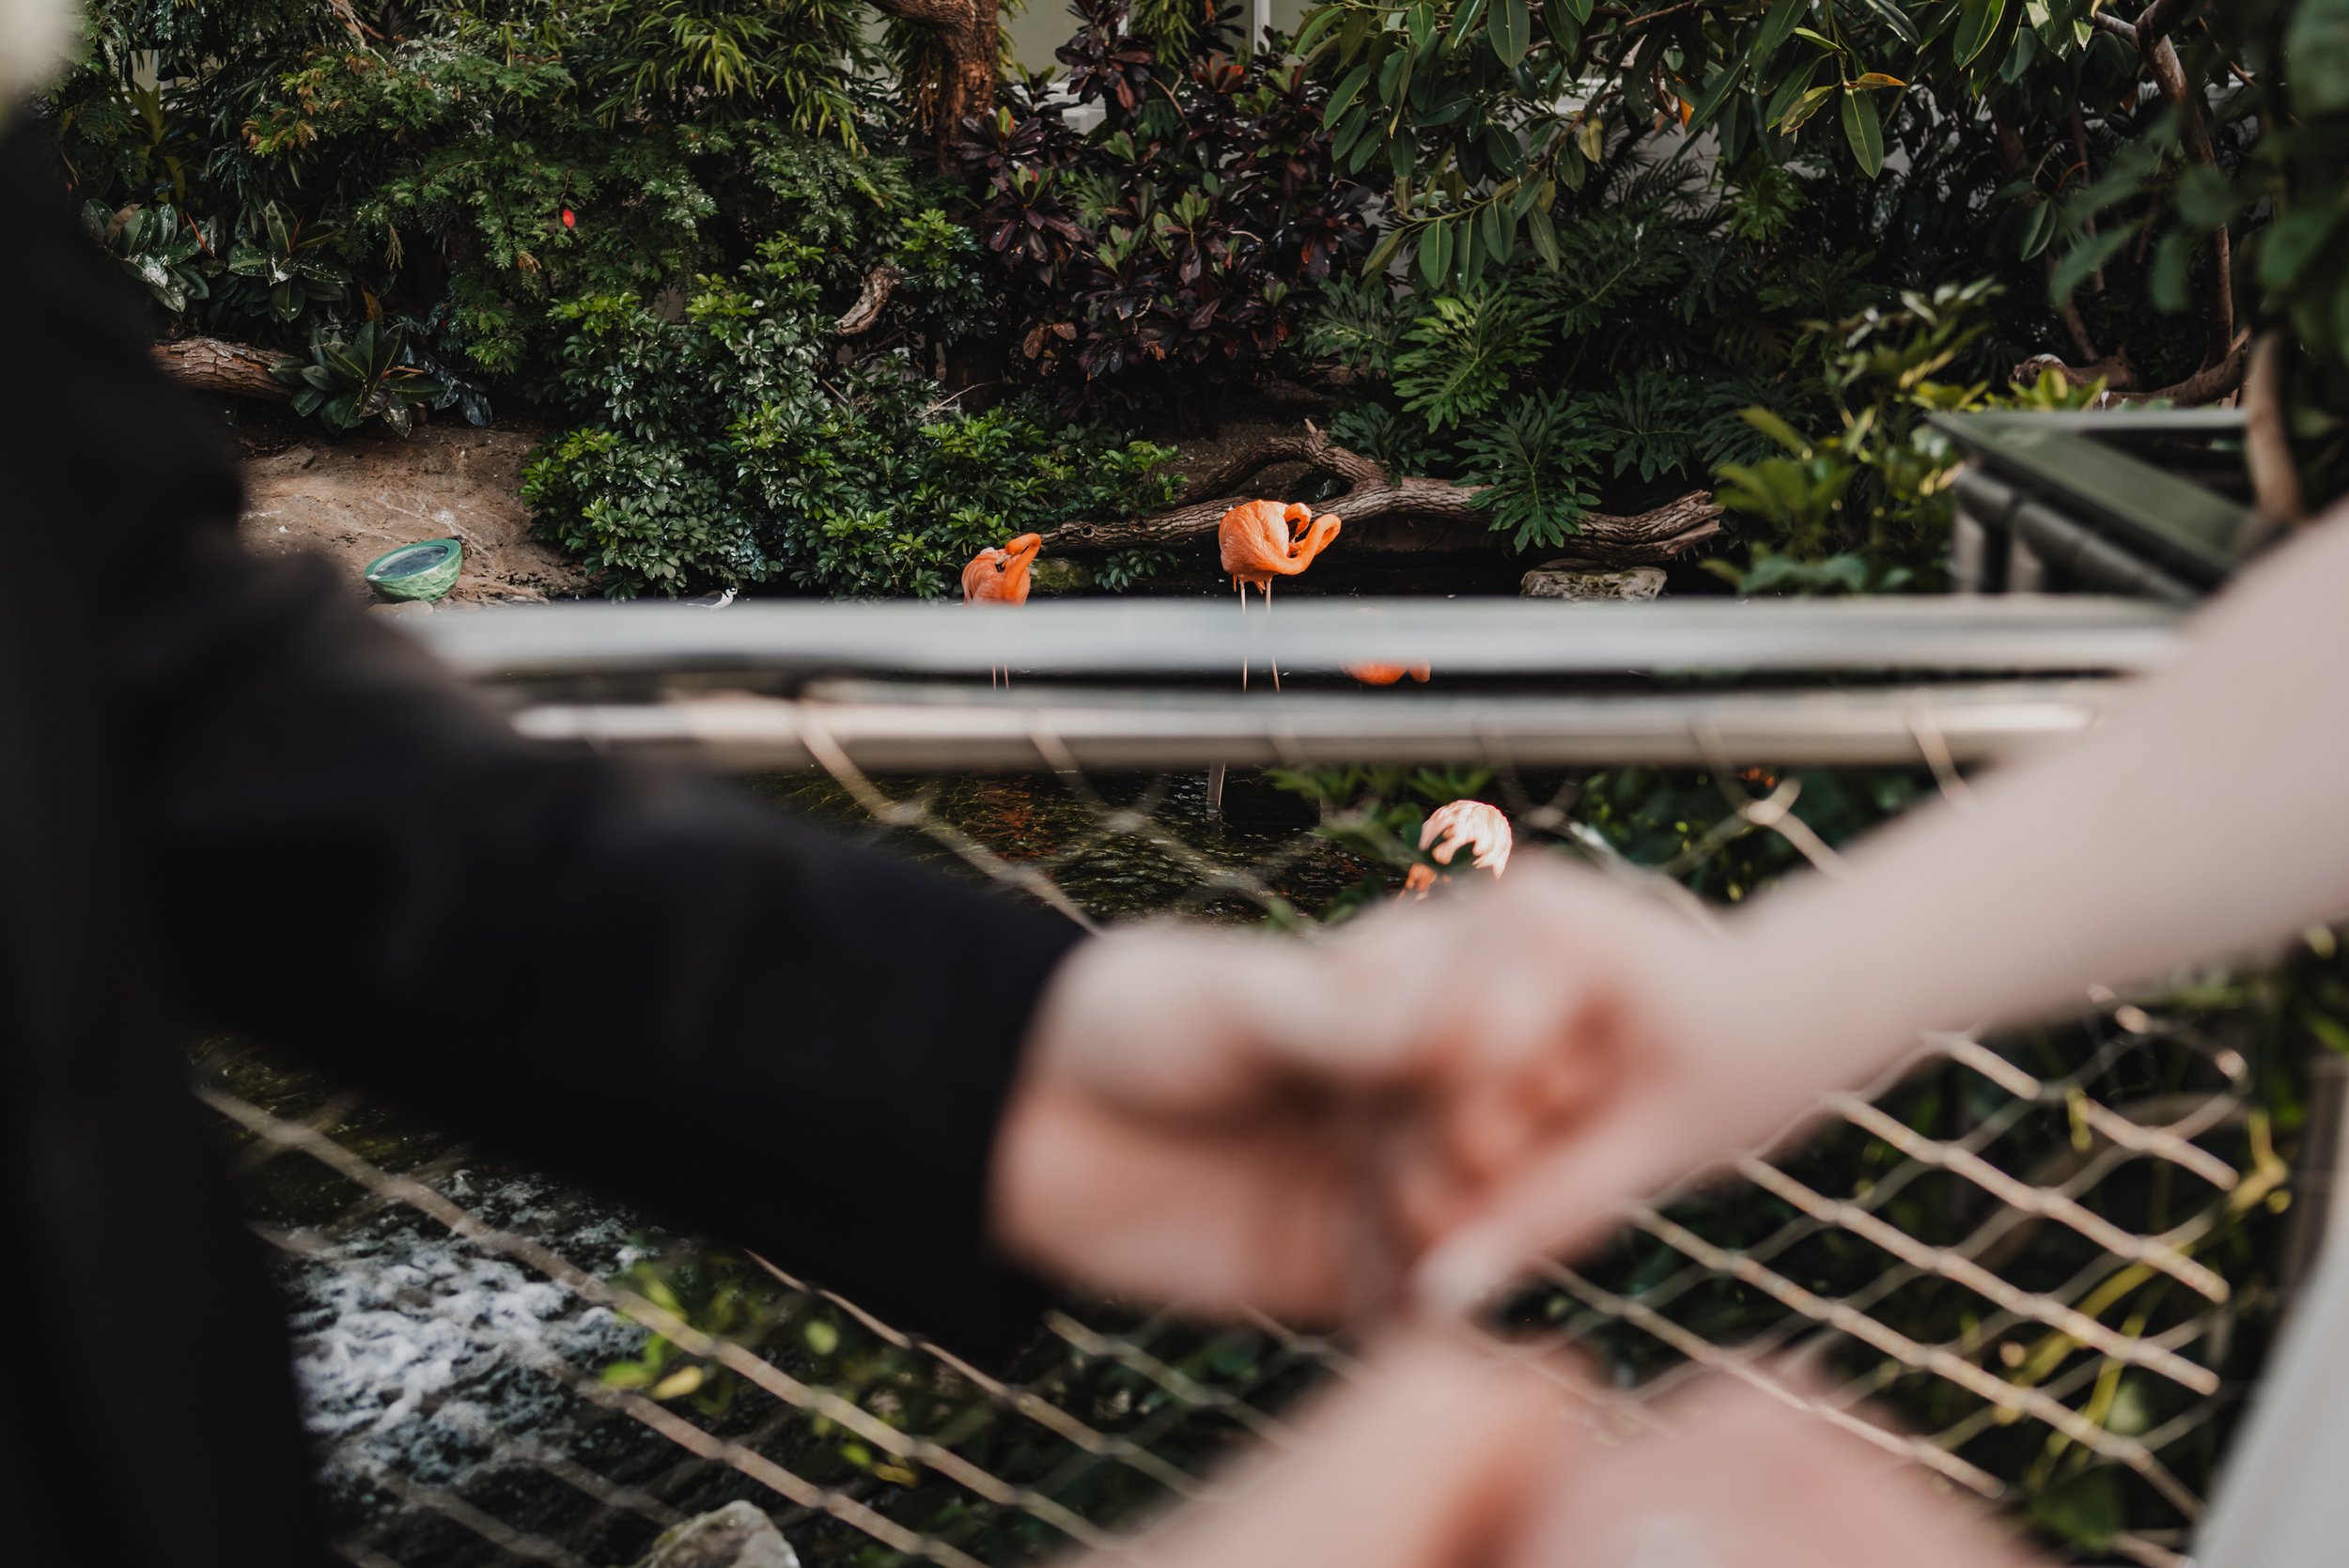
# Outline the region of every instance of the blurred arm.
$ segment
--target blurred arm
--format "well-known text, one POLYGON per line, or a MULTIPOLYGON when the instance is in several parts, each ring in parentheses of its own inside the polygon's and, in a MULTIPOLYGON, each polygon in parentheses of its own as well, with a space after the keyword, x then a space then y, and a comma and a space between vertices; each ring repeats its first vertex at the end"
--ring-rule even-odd
POLYGON ((1857 848, 1838 877, 1810 877, 1757 903, 1738 924, 1757 994, 1746 1005, 1787 1018, 1772 1043, 1821 1084, 1859 1078, 1924 1029, 1967 1027, 2019 1019, 2066 1003, 2091 984, 2128 985, 2193 962, 2265 945, 2349 910, 2349 725, 2341 722, 2340 673, 2349 666, 2349 521, 2335 518, 2263 563, 2198 619, 2187 659, 2144 682, 2106 725, 1979 781, 1968 808, 1943 804, 1893 824, 1857 848))
POLYGON ((242 1032, 332 1071, 481 1144, 640 1203, 657 1218, 759 1249, 911 1326, 988 1342, 1032 1325, 1034 1297, 985 1246, 987 1177, 996 1126, 1038 992, 1078 934, 1061 923, 802 831, 721 786, 529 751, 317 562, 255 560, 233 538, 239 489, 208 416, 152 365, 145 328, 74 220, 29 128, 4 153, 10 275, 38 304, 9 341, 8 451, 37 458, 8 475, 2 537, 42 599, 0 614, 0 636, 39 643, 53 702, 121 792, 83 803, 121 834, 142 885, 123 923, 146 925, 167 960, 181 1017, 242 1032))

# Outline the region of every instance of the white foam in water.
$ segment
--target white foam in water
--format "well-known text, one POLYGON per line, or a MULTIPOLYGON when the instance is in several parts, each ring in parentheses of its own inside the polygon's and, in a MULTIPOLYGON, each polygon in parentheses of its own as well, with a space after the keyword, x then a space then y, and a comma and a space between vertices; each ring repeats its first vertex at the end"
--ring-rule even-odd
MULTIPOLYGON (((589 1374, 641 1347, 645 1331, 513 1262, 478 1250, 410 1211, 396 1209, 290 1268, 297 1375, 308 1427, 337 1452, 329 1468, 378 1464, 422 1483, 445 1484, 492 1456, 482 1436, 502 1430, 547 1437, 577 1398, 515 1356, 516 1345, 540 1345, 589 1374)), ((553 1194, 542 1183, 498 1181, 468 1204, 499 1225, 525 1230, 593 1273, 614 1273, 641 1256, 622 1218, 553 1194)))

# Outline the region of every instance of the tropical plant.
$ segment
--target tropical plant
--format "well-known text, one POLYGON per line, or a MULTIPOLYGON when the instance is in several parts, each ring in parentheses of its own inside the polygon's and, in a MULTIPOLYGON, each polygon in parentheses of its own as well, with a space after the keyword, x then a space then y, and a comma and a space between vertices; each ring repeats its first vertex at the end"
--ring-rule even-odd
POLYGON ((448 389, 404 362, 401 332, 368 320, 346 334, 322 330, 313 337, 308 361, 289 360, 275 366, 271 374, 292 389, 291 402, 298 413, 318 415, 331 431, 350 431, 376 418, 403 436, 411 429, 416 406, 437 402, 448 389))
POLYGON ((314 305, 339 303, 348 296, 348 272, 328 258, 327 243, 332 234, 309 231, 273 200, 243 214, 226 263, 229 276, 250 287, 250 309, 281 324, 293 322, 314 305))
MULTIPOLYGON (((841 595, 946 595, 961 564, 982 548, 1081 513, 1127 515, 1169 497, 1162 450, 1065 427, 1031 399, 967 414, 910 367, 901 350, 869 354, 842 365, 832 352, 840 307, 823 251, 780 236, 730 277, 705 277, 674 320, 641 294, 600 295, 564 303, 563 396, 581 422, 532 464, 523 489, 549 535, 599 571, 606 590, 621 596, 779 582, 841 595)), ((972 242, 935 213, 903 223, 892 256, 918 297, 937 288, 924 272, 968 270, 972 242), (947 256, 936 245, 941 231, 958 234, 962 250, 947 256)))
POLYGON ((1320 92, 1302 69, 1268 50, 1241 58, 1229 53, 1230 11, 1198 26, 1186 52, 1162 50, 1151 38, 1131 32, 1127 0, 1077 0, 1081 28, 1061 51, 1071 104, 1038 81, 1020 86, 961 147, 966 164, 984 184, 975 224, 1013 311, 1011 338, 1027 367, 1085 406, 1167 407, 1189 418, 1211 409, 1220 390, 1259 374, 1294 334, 1310 290, 1367 241, 1361 208, 1369 192, 1331 176, 1320 92), (1098 125, 1081 132, 1067 119, 1070 109, 1098 110, 1098 125))
POLYGON ((1561 208, 1638 146, 1669 159, 1704 137, 1733 193, 1732 230, 1749 238, 1783 231, 1789 174, 1829 172, 1844 201, 1868 205, 1879 235, 1897 246, 1947 238, 1940 276, 1907 279, 1911 287, 1989 273, 2002 256, 2015 286, 2042 273, 2034 331, 2038 348, 2061 352, 2089 379, 2166 387, 2203 371, 2223 381, 2242 375, 2234 248, 2266 223, 2263 191, 2310 178, 2337 192, 2340 163, 2295 118, 2311 101, 2287 59, 2293 46, 2320 63, 2338 0, 2267 0, 2220 7, 2183 0, 1698 0, 1683 6, 1618 7, 1571 0, 1330 0, 1308 16, 1298 43, 1332 80, 1328 115, 1340 168, 1392 177, 1391 224, 1371 265, 1407 256, 1430 285, 1464 294, 1526 249, 1566 277, 1583 276, 1558 227, 1561 208), (2268 165, 2269 185, 2247 190, 2239 176, 2268 165), (2260 151, 2288 126, 2279 155, 2260 151), (2165 318, 2199 315, 2200 330, 2165 318))
POLYGON ((194 224, 168 202, 153 206, 133 205, 110 214, 101 202, 86 203, 83 219, 93 238, 136 280, 154 303, 176 318, 210 294, 207 247, 194 224))

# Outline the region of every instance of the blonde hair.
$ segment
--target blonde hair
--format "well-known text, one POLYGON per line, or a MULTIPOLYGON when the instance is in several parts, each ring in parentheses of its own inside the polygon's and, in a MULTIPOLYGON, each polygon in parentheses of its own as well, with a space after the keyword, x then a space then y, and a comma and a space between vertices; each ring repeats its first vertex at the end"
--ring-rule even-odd
POLYGON ((66 57, 79 33, 80 16, 76 0, 0 0, 0 121, 7 120, 31 93, 47 84, 66 57))

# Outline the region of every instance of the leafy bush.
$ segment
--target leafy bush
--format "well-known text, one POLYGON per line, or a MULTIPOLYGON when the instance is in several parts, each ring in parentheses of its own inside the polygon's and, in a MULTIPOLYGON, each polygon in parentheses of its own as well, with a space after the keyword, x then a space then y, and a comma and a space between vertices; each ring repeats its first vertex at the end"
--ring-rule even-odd
POLYGON ((793 209, 811 243, 836 244, 851 206, 920 205, 903 161, 861 156, 882 95, 863 77, 863 7, 847 0, 609 0, 573 8, 513 8, 502 0, 452 0, 422 8, 353 7, 330 0, 207 0, 165 8, 97 0, 88 64, 59 87, 50 106, 66 179, 106 212, 172 204, 205 243, 187 262, 210 287, 174 290, 170 325, 300 349, 313 334, 394 317, 433 325, 420 350, 440 363, 514 380, 530 394, 556 339, 552 305, 583 294, 690 287, 695 275, 739 266, 793 209))
MULTIPOLYGON (((1661 489, 1701 487, 1717 462, 1758 454, 1765 444, 1737 413, 1757 401, 1797 409, 1801 395, 1790 379, 1805 310, 1846 310, 1877 296, 1877 284, 1812 276, 1803 239, 1751 224, 1682 166, 1641 167, 1627 158, 1581 195, 1563 202, 1548 232, 1563 265, 1553 271, 1534 253, 1515 251, 1471 287, 1444 275, 1343 280, 1325 290, 1299 337, 1300 351, 1339 373, 1354 399, 1332 423, 1334 437, 1399 471, 1436 473, 1486 485, 1478 502, 1517 550, 1562 546, 1608 488, 1635 499, 1661 489)), ((1780 199, 1798 210, 1803 193, 1789 189, 1780 199)))
MULTIPOLYGON (((640 293, 599 294, 555 307, 568 333, 561 351, 563 394, 583 423, 552 444, 529 469, 523 491, 552 537, 600 571, 606 590, 620 595, 783 582, 841 595, 946 595, 968 556, 1010 536, 1083 514, 1142 510, 1171 496, 1161 449, 1065 427, 1031 399, 964 415, 897 350, 840 364, 833 349, 836 305, 825 303, 826 253, 796 239, 776 237, 730 278, 704 277, 674 320, 640 293)), ((890 254, 906 273, 905 293, 956 292, 971 242, 933 210, 903 221, 890 254)))
POLYGON ((1369 191, 1331 175, 1321 92, 1301 66, 1267 48, 1238 60, 1227 53, 1230 11, 1197 28, 1184 49, 1166 50, 1129 31, 1127 0, 1077 0, 1082 28, 1059 53, 1077 108, 1098 108, 1097 128, 1080 132, 1041 80, 1016 90, 961 149, 984 187, 975 222, 1012 311, 1010 338, 1029 368, 1087 406, 1163 407, 1192 415, 1221 389, 1257 375, 1293 334, 1309 289, 1367 242, 1361 208, 1369 191))
POLYGON ((2075 386, 2056 370, 1995 396, 1988 382, 1942 380, 1984 329, 1980 316, 1999 289, 1986 281, 1906 295, 1897 309, 1868 310, 1831 327, 1820 323, 1809 340, 1821 357, 1812 385, 1834 411, 1830 435, 1808 438, 1767 408, 1749 409, 1744 418, 1782 454, 1720 467, 1717 498, 1739 522, 1732 531, 1750 548, 1746 565, 1717 559, 1707 565, 1747 593, 1873 593, 1939 584, 1952 517, 1952 493, 1961 455, 1924 421, 1929 414, 1989 408, 2077 409, 2093 403, 2102 385, 2075 386))
POLYGON ((378 417, 401 435, 409 432, 416 405, 436 403, 448 389, 404 363, 402 333, 369 320, 346 336, 323 332, 312 340, 310 363, 292 361, 278 365, 272 374, 293 388, 292 403, 297 412, 319 415, 329 429, 344 433, 378 417))

